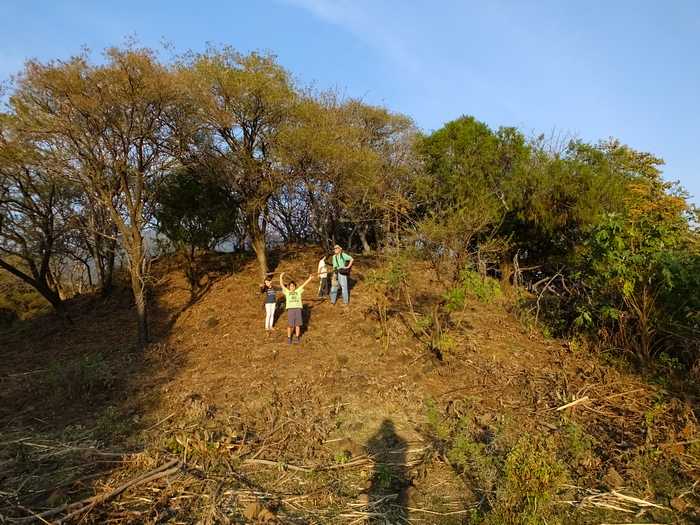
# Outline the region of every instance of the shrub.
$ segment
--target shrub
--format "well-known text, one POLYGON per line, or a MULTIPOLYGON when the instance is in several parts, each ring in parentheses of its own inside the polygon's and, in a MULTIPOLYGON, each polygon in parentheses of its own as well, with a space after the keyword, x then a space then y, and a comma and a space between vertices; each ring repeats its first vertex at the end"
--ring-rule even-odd
POLYGON ((486 523, 529 525, 544 523, 557 523, 557 512, 552 503, 556 490, 567 480, 567 471, 565 466, 556 456, 556 448, 551 440, 541 438, 537 436, 522 436, 507 456, 504 463, 503 476, 497 491, 497 499, 492 511, 487 518, 486 523))
POLYGON ((79 359, 66 362, 57 361, 50 366, 47 376, 47 381, 50 387, 57 392, 61 392, 63 396, 69 399, 74 399, 82 395, 95 393, 110 387, 113 382, 114 377, 108 364, 101 354, 87 355, 79 359))
POLYGON ((443 298, 446 302, 446 308, 450 311, 458 311, 463 309, 467 298, 475 298, 482 302, 489 303, 501 297, 502 293, 499 282, 495 279, 483 276, 477 272, 470 269, 466 269, 461 272, 457 286, 453 288, 444 294, 443 298))
POLYGON ((472 414, 472 408, 456 407, 453 416, 443 415, 431 399, 426 404, 426 417, 429 434, 435 448, 447 458, 452 468, 477 492, 485 495, 470 522, 496 525, 549 524, 559 523, 566 510, 554 505, 554 497, 559 489, 569 478, 568 469, 560 457, 568 454, 579 460, 591 452, 592 441, 581 429, 573 424, 566 428, 563 441, 556 442, 553 437, 544 437, 538 434, 523 434, 519 429, 514 435, 512 425, 503 420, 494 429, 485 427, 472 414), (572 446, 572 451, 562 450, 572 446))

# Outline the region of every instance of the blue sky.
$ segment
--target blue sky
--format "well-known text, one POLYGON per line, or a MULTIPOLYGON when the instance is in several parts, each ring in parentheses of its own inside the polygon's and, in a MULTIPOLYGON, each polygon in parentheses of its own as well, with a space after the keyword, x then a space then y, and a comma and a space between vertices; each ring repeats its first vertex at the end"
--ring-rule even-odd
POLYGON ((3 0, 0 21, 0 79, 20 69, 25 58, 65 58, 86 46, 96 52, 134 35, 142 44, 159 48, 162 42, 172 43, 177 51, 202 49, 206 42, 229 44, 242 51, 272 50, 301 83, 330 88, 408 114, 427 132, 463 114, 471 114, 493 126, 516 125, 526 133, 573 135, 591 141, 613 136, 638 149, 652 152, 666 159, 665 178, 680 181, 700 204, 700 2, 677 0, 664 1, 592 0, 586 2, 494 0, 478 2, 459 1, 303 0, 238 1, 124 0, 117 2, 61 0, 3 0))

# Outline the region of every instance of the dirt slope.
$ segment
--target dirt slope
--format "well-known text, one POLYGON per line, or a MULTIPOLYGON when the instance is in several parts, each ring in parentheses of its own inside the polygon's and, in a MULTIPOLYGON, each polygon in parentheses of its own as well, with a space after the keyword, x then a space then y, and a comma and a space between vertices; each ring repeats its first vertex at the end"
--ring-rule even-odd
MULTIPOLYGON (((269 521, 336 523, 363 522, 468 523, 472 508, 489 494, 474 492, 428 425, 430 407, 436 407, 443 421, 467 416, 486 435, 500 427, 521 434, 558 433, 573 418, 599 437, 595 459, 580 459, 580 479, 597 488, 604 473, 614 468, 640 496, 655 499, 655 492, 639 494, 644 480, 633 480, 619 451, 645 446, 650 437, 643 431, 647 411, 658 405, 659 389, 571 350, 568 345, 526 329, 498 303, 469 302, 463 313, 455 314, 455 357, 441 364, 412 333, 404 316, 391 317, 388 344, 377 322, 367 315, 372 301, 366 279, 378 260, 357 256, 350 307, 317 299, 315 280, 304 294, 306 327, 300 345, 286 345, 286 314, 281 310, 271 337, 263 329, 264 312, 254 260, 222 262, 231 273, 214 274, 209 289, 193 302, 180 271, 159 265, 150 309, 155 342, 145 353, 133 347, 134 333, 128 292, 121 292, 106 300, 83 298, 70 305, 74 325, 66 327, 53 318, 37 319, 0 334, 0 420, 5 464, 16 468, 4 476, 4 512, 23 516, 18 503, 38 510, 107 488, 130 475, 128 469, 84 459, 85 450, 143 451, 137 465, 156 465, 163 453, 181 457, 188 473, 177 478, 183 492, 176 494, 170 484, 158 489, 167 504, 149 505, 139 498, 121 504, 134 509, 128 516, 116 507, 105 511, 118 522, 155 522, 165 518, 186 523, 211 503, 209 523, 262 521, 269 509, 269 521), (47 436, 27 457, 46 473, 35 477, 33 491, 26 492, 26 465, 19 469, 15 448, 28 436, 47 436), (72 481, 50 451, 81 465, 76 474, 94 481, 72 481), (592 401, 559 413, 555 408, 586 396, 592 401), (213 492, 199 505, 186 501, 205 487, 213 492), (226 478, 215 478, 218 467, 227 469, 226 478), (298 465, 298 472, 279 466, 298 465), (58 483, 71 488, 55 492, 58 483), (191 477, 196 468, 206 473, 191 477)), ((693 414, 679 401, 654 412, 657 420, 665 422, 655 441, 688 441, 693 414)), ((316 267, 318 253, 302 248, 280 253, 277 269, 300 282, 316 267)), ((418 310, 439 300, 438 288, 425 268, 412 267, 412 289, 418 310)))

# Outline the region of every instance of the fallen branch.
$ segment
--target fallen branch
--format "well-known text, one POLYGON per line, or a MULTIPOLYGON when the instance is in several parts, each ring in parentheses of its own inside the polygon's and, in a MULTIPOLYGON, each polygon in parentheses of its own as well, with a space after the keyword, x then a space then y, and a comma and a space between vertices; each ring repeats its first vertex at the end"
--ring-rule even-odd
POLYGON ((588 396, 583 397, 566 404, 556 408, 556 411, 561 411, 568 408, 572 407, 581 403, 586 402, 590 400, 588 396))
POLYGON ((244 461, 243 463, 244 465, 257 464, 268 466, 275 466, 283 470, 290 470, 302 472, 310 472, 314 471, 310 467, 298 466, 281 462, 261 459, 255 459, 251 458, 244 461))
POLYGON ((9 521, 13 523, 28 523, 38 518, 42 520, 66 512, 67 514, 56 522, 58 524, 62 523, 72 517, 94 507, 99 504, 107 502, 132 487, 139 485, 176 473, 180 468, 179 459, 174 459, 149 472, 145 473, 138 477, 121 485, 115 489, 107 493, 93 496, 71 504, 66 504, 43 512, 32 516, 21 518, 10 518, 9 521))
POLYGON ((352 461, 345 463, 341 463, 318 467, 302 466, 269 460, 252 458, 242 461, 244 465, 258 464, 268 466, 273 466, 283 470, 289 470, 308 473, 333 470, 346 468, 350 468, 374 462, 370 458, 364 457, 360 457, 352 461))
POLYGON ((642 510, 646 508, 654 508, 666 511, 671 511, 666 507, 638 498, 630 496, 614 491, 605 493, 589 490, 589 495, 578 501, 569 501, 565 503, 584 508, 591 507, 603 508, 631 514, 637 514, 642 510))
POLYGON ((426 509, 405 506, 404 509, 414 512, 420 512, 430 514, 432 515, 445 516, 464 514, 471 512, 472 509, 467 509, 454 511, 444 512, 439 512, 426 509))

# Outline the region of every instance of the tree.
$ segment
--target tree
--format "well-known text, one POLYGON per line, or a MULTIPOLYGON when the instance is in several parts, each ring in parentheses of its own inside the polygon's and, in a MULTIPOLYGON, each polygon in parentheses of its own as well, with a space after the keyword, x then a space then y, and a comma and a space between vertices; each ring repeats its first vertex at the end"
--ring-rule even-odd
POLYGON ((198 134, 205 137, 197 146, 192 155, 209 164, 212 170, 219 174, 232 193, 239 196, 243 220, 263 276, 268 272, 266 237, 268 202, 284 181, 285 174, 276 161, 279 131, 287 124, 296 96, 288 73, 277 64, 273 56, 254 53, 243 55, 229 48, 211 49, 204 53, 187 56, 179 68, 180 79, 198 110, 198 134))
POLYGON ((52 271, 51 262, 61 248, 63 239, 68 229, 63 216, 70 206, 71 192, 65 183, 56 174, 50 151, 40 152, 23 136, 17 130, 17 121, 10 115, 0 115, 0 267, 33 287, 61 314, 65 314, 58 288, 57 277, 52 271))
POLYGON ((305 201, 316 236, 327 251, 336 240, 350 245, 357 232, 365 252, 369 252, 368 233, 372 227, 377 229, 387 204, 392 202, 397 185, 397 167, 401 165, 400 156, 395 154, 402 145, 401 139, 413 130, 410 119, 389 113, 386 109, 366 105, 356 100, 340 101, 334 92, 317 94, 307 93, 295 107, 292 123, 285 128, 280 139, 280 159, 290 174, 287 193, 300 196, 300 204, 305 201))
POLYGON ((579 259, 580 276, 585 295, 579 300, 577 324, 583 326, 609 330, 614 343, 633 351, 643 363, 648 363, 662 348, 660 344, 679 331, 671 325, 688 324, 690 309, 700 303, 700 296, 693 286, 698 280, 685 269, 697 265, 698 255, 694 232, 690 230, 688 220, 688 206, 683 195, 676 192, 672 184, 662 181, 659 167, 664 161, 648 154, 637 152, 614 141, 600 145, 614 172, 626 180, 623 213, 608 213, 593 227, 579 259))
POLYGON ((352 131, 344 117, 341 105, 334 93, 323 93, 318 96, 308 93, 295 105, 292 117, 292 124, 285 127, 280 134, 280 160, 290 175, 286 178, 287 194, 300 195, 302 204, 308 211, 312 228, 325 251, 329 252, 335 241, 336 230, 342 214, 339 186, 342 178, 352 179, 356 174, 359 148, 353 148, 352 131))
POLYGON ((411 119, 404 115, 391 113, 385 108, 364 104, 357 100, 350 100, 343 108, 350 126, 355 130, 355 148, 361 152, 358 168, 354 176, 341 178, 341 192, 343 196, 343 206, 353 226, 347 244, 352 245, 353 232, 357 231, 363 252, 368 254, 371 250, 367 235, 372 228, 375 233, 375 237, 379 238, 382 223, 387 234, 393 230, 399 236, 399 218, 407 215, 413 208, 410 179, 415 171, 413 144, 417 133, 411 119))
POLYGON ((223 240, 239 233, 239 212, 240 202, 218 183, 218 178, 201 167, 180 168, 164 180, 157 194, 155 215, 158 225, 158 230, 177 246, 184 256, 186 264, 185 272, 193 297, 199 291, 201 272, 197 265, 196 250, 211 250, 223 240))
POLYGON ((439 274, 457 279, 461 270, 468 264, 476 266, 483 274, 486 263, 502 252, 504 239, 498 237, 499 229, 507 212, 512 206, 514 183, 529 155, 521 135, 508 127, 495 133, 487 126, 471 117, 462 117, 417 142, 417 152, 423 164, 423 172, 417 177, 416 194, 420 200, 418 208, 418 237, 437 266, 448 263, 450 270, 437 268, 439 274))
POLYGON ((19 80, 18 87, 11 99, 11 105, 25 129, 43 143, 65 151, 70 160, 65 176, 79 184, 97 205, 108 212, 118 231, 127 258, 138 322, 138 341, 143 347, 148 341, 146 285, 148 263, 143 234, 151 213, 150 200, 157 181, 173 164, 171 136, 179 109, 186 106, 173 85, 168 69, 159 64, 151 51, 143 49, 111 49, 106 50, 104 65, 90 65, 85 56, 45 64, 29 62, 19 80))

